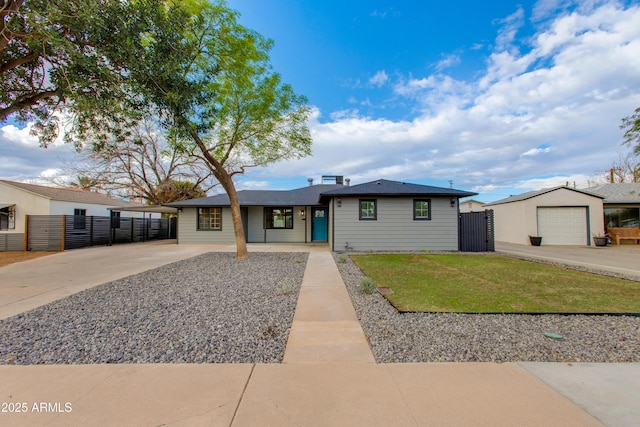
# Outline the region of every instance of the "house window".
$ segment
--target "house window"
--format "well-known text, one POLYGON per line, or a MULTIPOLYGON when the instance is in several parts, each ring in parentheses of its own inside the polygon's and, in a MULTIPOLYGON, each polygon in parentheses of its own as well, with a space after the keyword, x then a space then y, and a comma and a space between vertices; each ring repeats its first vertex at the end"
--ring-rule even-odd
POLYGON ((604 208, 605 224, 607 228, 618 227, 631 227, 635 228, 640 227, 640 208, 634 207, 621 207, 615 208, 604 208))
POLYGON ((85 229, 86 227, 86 213, 87 213, 86 209, 74 209, 74 215, 73 228, 76 229, 85 229))
POLYGON ((222 228, 221 221, 222 223, 222 208, 198 208, 198 230, 221 230, 222 228))
POLYGON ((359 220, 377 220, 377 200, 360 200, 359 203, 360 207, 359 212, 359 220))
POLYGON ((269 208, 265 208, 265 229, 293 229, 293 207, 279 207, 273 208, 267 207, 269 208))
POLYGON ((414 220, 431 220, 431 201, 428 199, 415 199, 414 202, 414 220))
POLYGON ((0 230, 15 229, 15 205, 11 205, 0 209, 0 230))

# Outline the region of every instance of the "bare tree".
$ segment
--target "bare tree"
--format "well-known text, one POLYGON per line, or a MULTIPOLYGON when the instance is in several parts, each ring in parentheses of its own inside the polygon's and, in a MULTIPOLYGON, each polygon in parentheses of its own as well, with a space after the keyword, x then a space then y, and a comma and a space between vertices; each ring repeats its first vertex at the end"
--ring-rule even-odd
POLYGON ((67 165, 66 170, 70 170, 84 182, 90 182, 92 188, 123 197, 143 200, 147 203, 155 205, 192 197, 201 197, 218 184, 207 165, 199 160, 191 149, 174 144, 150 121, 144 121, 127 132, 127 137, 122 140, 114 137, 98 149, 94 147, 85 147, 81 154, 82 160, 74 165, 67 165))
POLYGON ((629 152, 625 154, 621 153, 616 161, 614 161, 608 171, 607 170, 608 177, 607 181, 611 183, 622 183, 627 182, 636 183, 640 182, 640 158, 632 152, 629 152))

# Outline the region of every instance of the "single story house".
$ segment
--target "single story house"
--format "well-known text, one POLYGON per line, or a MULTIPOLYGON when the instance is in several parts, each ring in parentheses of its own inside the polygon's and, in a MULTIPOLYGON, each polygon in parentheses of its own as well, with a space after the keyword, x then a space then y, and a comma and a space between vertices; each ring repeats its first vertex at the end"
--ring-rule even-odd
POLYGON ((609 183, 585 189, 592 193, 598 194, 604 197, 603 203, 604 211, 604 221, 606 227, 640 228, 640 183, 609 183))
MULTIPOLYGON (((87 216, 100 216, 107 217, 111 215, 110 208, 121 209, 133 208, 141 205, 111 198, 103 194, 78 189, 50 187, 4 180, 0 180, 0 234, 13 233, 24 233, 26 215, 64 215, 87 216)), ((122 217, 145 217, 145 212, 140 213, 123 213, 122 217)))
POLYGON ((603 206, 603 196, 589 191, 580 190, 564 186, 559 186, 553 188, 533 191, 510 197, 494 202, 485 204, 485 208, 494 210, 495 232, 495 241, 527 245, 530 244, 529 236, 542 236, 542 245, 592 245, 592 235, 604 235, 603 206))
MULTIPOLYGON (((238 192, 245 235, 248 243, 293 243, 326 242, 333 251, 350 250, 364 251, 409 250, 458 250, 458 202, 460 198, 477 194, 459 190, 392 181, 382 179, 358 185, 342 185, 343 178, 338 176, 335 184, 318 184, 287 191, 242 190, 238 192)), ((167 204, 178 209, 178 243, 233 243, 235 240, 228 195, 223 194, 167 204)))

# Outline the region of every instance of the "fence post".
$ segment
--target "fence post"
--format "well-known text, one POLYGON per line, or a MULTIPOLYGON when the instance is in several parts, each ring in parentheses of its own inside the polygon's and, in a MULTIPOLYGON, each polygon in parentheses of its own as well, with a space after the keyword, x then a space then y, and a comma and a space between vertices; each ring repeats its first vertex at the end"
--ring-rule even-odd
POLYGON ((25 252, 28 251, 28 245, 29 225, 29 215, 25 215, 24 242, 24 250, 25 252))
POLYGON ((61 245, 61 251, 62 253, 65 249, 66 229, 66 215, 63 214, 62 217, 62 225, 61 232, 62 236, 61 245))
POLYGON ((93 242, 94 224, 94 216, 90 216, 90 231, 89 242, 89 246, 93 246, 93 242))

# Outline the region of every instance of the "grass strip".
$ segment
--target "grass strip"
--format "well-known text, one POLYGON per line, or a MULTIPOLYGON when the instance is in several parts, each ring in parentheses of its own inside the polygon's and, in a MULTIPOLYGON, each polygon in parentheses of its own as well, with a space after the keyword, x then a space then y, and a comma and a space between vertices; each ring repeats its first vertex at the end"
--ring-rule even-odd
POLYGON ((369 255, 352 255, 352 259, 366 275, 374 280, 377 287, 389 288, 394 292, 386 297, 399 311, 425 312, 508 313, 640 313, 640 282, 631 281, 496 255, 428 254, 373 254, 369 255))

